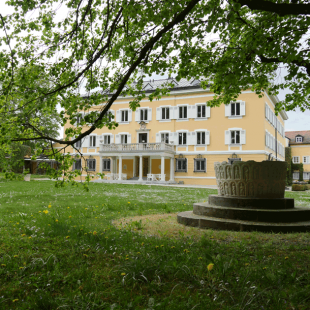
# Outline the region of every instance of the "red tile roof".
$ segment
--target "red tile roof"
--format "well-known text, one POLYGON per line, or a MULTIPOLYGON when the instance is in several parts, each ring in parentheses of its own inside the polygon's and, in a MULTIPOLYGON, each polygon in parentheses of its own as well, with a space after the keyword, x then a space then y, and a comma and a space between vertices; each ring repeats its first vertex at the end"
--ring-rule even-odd
POLYGON ((285 136, 290 139, 289 144, 291 145, 306 144, 310 144, 310 130, 305 130, 307 131, 289 131, 285 132, 285 136), (303 137, 303 142, 296 142, 295 137, 298 136, 298 135, 303 137))

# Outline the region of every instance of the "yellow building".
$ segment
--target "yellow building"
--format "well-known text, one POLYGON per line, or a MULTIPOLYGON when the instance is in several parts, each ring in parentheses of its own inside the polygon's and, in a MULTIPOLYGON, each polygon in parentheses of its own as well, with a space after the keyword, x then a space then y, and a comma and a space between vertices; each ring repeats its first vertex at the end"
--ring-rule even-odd
MULTIPOLYGON (((142 100, 138 109, 134 113, 129 107, 130 97, 119 97, 112 106, 110 112, 119 124, 118 128, 111 130, 104 128, 96 130, 77 145, 87 160, 88 171, 105 173, 105 179, 115 182, 124 180, 140 182, 153 181, 190 184, 216 185, 214 162, 221 162, 230 159, 246 161, 250 160, 261 161, 273 158, 284 160, 285 139, 284 121, 288 118, 284 110, 275 117, 274 106, 278 99, 265 93, 264 97, 260 98, 250 90, 243 91, 236 102, 211 109, 205 103, 212 99, 214 94, 207 90, 202 89, 198 80, 182 80, 178 82, 171 78, 169 82, 175 85, 168 96, 164 96, 159 100, 142 100)), ((153 80, 144 82, 145 93, 150 93, 168 80, 153 80)), ((73 169, 80 169, 83 163, 78 159, 73 169)), ((71 149, 70 153, 74 156, 77 152, 71 149)), ((68 124, 64 129, 72 125, 68 124)))
MULTIPOLYGON (((285 136, 289 139, 288 145, 291 149, 292 162, 296 164, 303 163, 303 180, 309 180, 310 176, 310 130, 307 131, 291 131, 285 132, 285 136)), ((299 180, 299 172, 293 172, 293 180, 299 180)))

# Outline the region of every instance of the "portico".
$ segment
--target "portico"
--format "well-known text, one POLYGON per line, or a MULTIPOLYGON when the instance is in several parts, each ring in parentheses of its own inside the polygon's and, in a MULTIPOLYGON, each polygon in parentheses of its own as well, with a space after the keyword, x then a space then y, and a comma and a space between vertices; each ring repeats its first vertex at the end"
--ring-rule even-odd
POLYGON ((174 176, 174 155, 175 153, 173 145, 162 142, 163 143, 143 143, 121 144, 111 144, 107 145, 101 144, 99 153, 100 155, 100 170, 102 171, 102 159, 110 159, 110 171, 103 171, 106 174, 107 180, 114 182, 128 180, 128 182, 133 181, 144 183, 152 181, 162 182, 175 183, 174 176))

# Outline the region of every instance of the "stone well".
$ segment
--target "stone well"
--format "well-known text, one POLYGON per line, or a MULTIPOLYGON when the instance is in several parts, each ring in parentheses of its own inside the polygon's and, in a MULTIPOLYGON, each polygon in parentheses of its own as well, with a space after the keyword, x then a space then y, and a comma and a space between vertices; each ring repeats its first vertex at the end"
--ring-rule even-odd
POLYGON ((225 162, 214 164, 218 189, 218 195, 210 195, 207 203, 194 203, 193 210, 179 213, 177 218, 179 223, 191 226, 196 226, 202 228, 208 228, 228 230, 260 231, 269 232, 293 232, 310 231, 310 208, 294 208, 294 199, 288 198, 284 198, 286 173, 287 163, 278 161, 266 161, 260 162, 250 161, 244 162, 240 161, 236 161, 232 164, 225 162))

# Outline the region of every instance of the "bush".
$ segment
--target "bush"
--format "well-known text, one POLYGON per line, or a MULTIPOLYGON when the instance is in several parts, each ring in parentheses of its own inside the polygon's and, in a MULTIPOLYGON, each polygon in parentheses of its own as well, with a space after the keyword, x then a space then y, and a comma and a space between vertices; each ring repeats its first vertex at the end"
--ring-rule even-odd
POLYGON ((304 191, 308 189, 310 188, 310 187, 309 185, 298 184, 293 184, 292 187, 292 191, 304 191), (307 187, 309 186, 309 188, 307 187))

